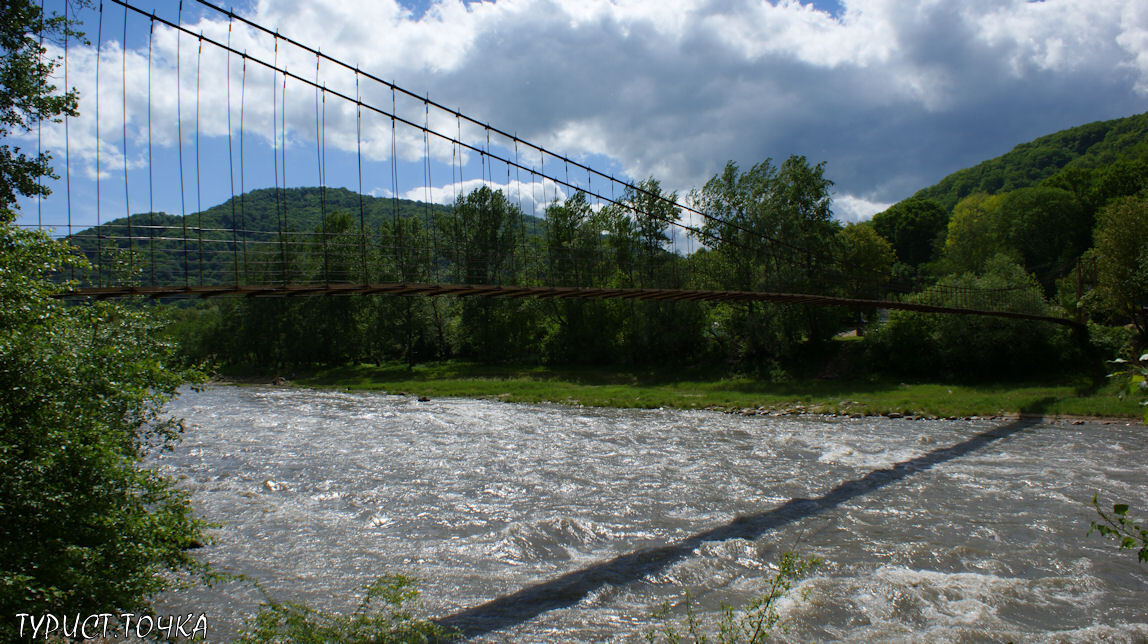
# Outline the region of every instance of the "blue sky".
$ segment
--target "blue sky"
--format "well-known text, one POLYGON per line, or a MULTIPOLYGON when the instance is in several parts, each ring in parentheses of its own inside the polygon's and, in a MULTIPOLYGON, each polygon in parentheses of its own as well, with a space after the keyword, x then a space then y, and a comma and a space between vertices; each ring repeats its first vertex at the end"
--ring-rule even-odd
MULTIPOLYGON (((465 4, 456 0, 261 0, 236 3, 214 0, 261 24, 521 137, 625 178, 655 177, 680 194, 700 186, 730 160, 745 166, 798 153, 825 166, 835 184, 835 213, 843 220, 863 219, 962 167, 1007 152, 1013 145, 1066 127, 1143 112, 1148 106, 1148 4, 1140 0, 992 0, 944 1, 844 0, 839 3, 748 0, 513 0, 465 4)), ((68 122, 69 187, 61 180, 44 203, 24 201, 22 221, 85 224, 150 208, 177 213, 215 205, 241 190, 273 186, 285 160, 287 185, 317 185, 320 157, 325 160, 324 184, 358 189, 360 159, 365 193, 440 200, 485 181, 522 195, 527 212, 560 193, 496 163, 484 172, 481 157, 432 141, 430 166, 424 162, 422 134, 369 112, 361 115, 333 92, 355 95, 354 75, 323 66, 321 81, 333 91, 316 111, 314 88, 290 80, 284 102, 281 77, 195 41, 129 12, 125 31, 124 9, 105 0, 100 68, 100 132, 96 143, 93 51, 72 45, 68 81, 82 92, 81 116, 68 122), (96 150, 101 176, 96 200, 96 150)), ((311 78, 315 58, 231 24, 233 47, 311 78)), ((181 22, 193 33, 226 40, 229 24, 220 14, 187 0, 181 22)), ((64 173, 63 126, 51 125, 12 142, 28 149, 47 147, 64 173)), ((133 0, 143 11, 176 21, 177 1, 133 0)), ((364 82, 358 91, 367 102, 390 110, 390 91, 364 82)), ((400 115, 421 122, 422 106, 395 98, 400 115)), ((93 40, 101 22, 91 12, 84 23, 93 40)), ((464 131, 464 138, 484 147, 483 133, 464 131)), ((440 127, 452 128, 450 117, 431 115, 440 127)), ((491 151, 513 156, 495 137, 491 151)))

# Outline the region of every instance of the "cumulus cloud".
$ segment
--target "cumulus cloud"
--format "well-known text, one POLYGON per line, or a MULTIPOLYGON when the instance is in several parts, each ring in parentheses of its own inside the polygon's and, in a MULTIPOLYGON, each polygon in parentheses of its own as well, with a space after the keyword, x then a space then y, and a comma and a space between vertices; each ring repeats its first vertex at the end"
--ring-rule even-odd
POLYGON ((887 209, 894 204, 887 202, 874 201, 853 195, 846 194, 834 196, 834 208, 837 218, 843 221, 852 223, 868 220, 874 215, 887 209))
POLYGON ((423 186, 409 189, 400 195, 402 198, 439 204, 452 204, 461 195, 465 195, 481 187, 502 191, 513 204, 518 205, 525 214, 544 218, 545 209, 551 204, 565 200, 571 191, 550 180, 537 180, 532 182, 513 180, 501 183, 477 179, 469 179, 436 186, 423 186))
MULTIPOLYGON (((394 0, 257 0, 245 16, 344 61, 563 154, 610 159, 630 178, 658 177, 666 188, 682 192, 699 186, 729 159, 745 165, 798 153, 827 164, 827 175, 836 182, 839 216, 860 219, 965 165, 1003 153, 1015 144, 1064 127, 1141 112, 1148 92, 1148 6, 1141 0, 991 0, 903 2, 892 0, 844 0, 833 14, 793 0, 672 1, 614 0, 435 0, 418 16, 394 0)), ((427 150, 439 162, 464 164, 474 153, 341 99, 349 96, 444 132, 462 131, 464 138, 485 150, 484 132, 378 85, 316 58, 211 11, 202 11, 186 28, 241 52, 229 55, 197 38, 157 25, 149 38, 136 33, 125 53, 114 37, 100 48, 100 143, 95 137, 95 53, 73 46, 68 79, 82 91, 81 118, 71 120, 72 153, 89 175, 99 172, 140 164, 149 134, 153 145, 173 146, 178 131, 218 137, 243 130, 253 141, 304 149, 317 143, 379 161, 419 161, 427 150), (304 80, 270 72, 256 60, 273 62, 304 80), (323 90, 307 85, 316 77, 323 90)), ((45 134, 49 146, 60 146, 62 130, 55 126, 45 134)), ((148 20, 130 15, 129 29, 147 31, 148 20)), ((436 202, 450 194, 436 187, 436 202)))

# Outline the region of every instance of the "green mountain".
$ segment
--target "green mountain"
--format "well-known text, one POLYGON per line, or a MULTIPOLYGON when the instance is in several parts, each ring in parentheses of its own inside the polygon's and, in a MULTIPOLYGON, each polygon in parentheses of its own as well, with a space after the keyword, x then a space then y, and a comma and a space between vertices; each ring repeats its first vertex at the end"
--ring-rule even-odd
POLYGON ((1019 145, 1006 154, 951 174, 933 186, 921 190, 913 197, 932 201, 949 212, 964 197, 976 193, 994 194, 1040 185, 1063 172, 1094 170, 1121 160, 1148 158, 1148 113, 1123 118, 1091 123, 1053 133, 1019 145))
MULTIPOLYGON (((424 234, 427 247, 434 243, 434 221, 453 210, 447 206, 402 199, 371 197, 340 188, 301 187, 297 188, 254 190, 187 217, 159 212, 122 217, 71 235, 68 240, 92 260, 102 255, 103 282, 112 271, 135 273, 135 280, 143 285, 200 284, 208 285, 235 282, 257 283, 281 279, 285 265, 288 270, 301 269, 327 249, 344 260, 358 257, 360 253, 395 253, 395 230, 404 235, 424 234)), ((526 216, 527 234, 542 229, 534 217, 526 216)), ((362 277, 332 274, 332 280, 356 281, 362 277)))

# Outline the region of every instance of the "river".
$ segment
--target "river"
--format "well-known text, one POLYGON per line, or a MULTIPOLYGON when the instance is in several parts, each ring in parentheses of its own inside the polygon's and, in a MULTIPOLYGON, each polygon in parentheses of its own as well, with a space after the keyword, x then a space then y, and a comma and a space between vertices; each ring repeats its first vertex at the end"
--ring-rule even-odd
MULTIPOLYGON (((419 579, 421 609, 483 641, 635 640, 656 624, 649 615, 667 601, 680 616, 686 590, 702 618, 715 617, 723 603, 741 607, 762 589, 781 553, 789 550, 824 561, 778 606, 788 628, 779 641, 1148 641, 1148 567, 1095 534, 1085 537, 1095 513, 1087 504, 1095 492, 1143 511, 1148 503, 1148 444, 1144 426, 1124 424, 1042 424, 1035 421, 958 421, 742 416, 700 411, 603 409, 459 399, 420 402, 413 397, 284 388, 214 386, 179 396, 169 409, 187 425, 182 444, 158 463, 191 492, 199 516, 223 524, 199 555, 220 569, 256 578, 277 599, 303 600, 324 609, 353 609, 359 587, 380 575, 402 573, 419 579)), ((230 639, 262 597, 250 584, 235 582, 163 596, 160 611, 208 615, 211 639, 230 639)))

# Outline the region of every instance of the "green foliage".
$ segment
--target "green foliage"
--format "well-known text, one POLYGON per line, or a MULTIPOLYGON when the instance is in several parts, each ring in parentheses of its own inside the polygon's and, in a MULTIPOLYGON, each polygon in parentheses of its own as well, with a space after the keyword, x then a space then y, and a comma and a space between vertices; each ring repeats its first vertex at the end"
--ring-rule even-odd
POLYGON ((322 612, 301 603, 268 601, 251 620, 239 641, 248 644, 288 642, 300 644, 356 643, 364 642, 381 643, 417 643, 446 641, 456 638, 456 634, 434 623, 416 618, 408 606, 420 595, 413 579, 400 575, 382 577, 364 587, 365 593, 360 605, 349 615, 322 612))
MULTIPOLYGON (((42 13, 41 6, 30 0, 11 0, 0 6, 0 139, 8 139, 10 133, 28 132, 40 122, 57 120, 63 115, 77 116, 78 93, 70 88, 62 94, 57 94, 53 79, 58 60, 48 58, 41 39, 77 38, 81 35, 71 29, 72 23, 63 16, 42 13)), ((41 151, 31 159, 18 148, 0 145, 0 208, 0 221, 13 219, 12 213, 5 209, 15 202, 16 196, 47 196, 51 191, 39 181, 44 176, 54 177, 50 165, 50 154, 41 151)), ((81 0, 79 6, 91 4, 81 0)))
MULTIPOLYGON (((193 518, 187 494, 175 488, 173 482, 142 463, 148 454, 172 447, 182 429, 178 422, 163 415, 163 406, 193 373, 173 367, 173 346, 160 339, 162 322, 153 309, 109 301, 72 306, 51 297, 60 288, 44 276, 74 260, 63 243, 5 224, 0 226, 0 391, 6 392, 0 399, 0 614, 31 613, 84 614, 145 609, 149 597, 173 581, 164 571, 203 571, 187 550, 202 539, 202 523, 193 518)), ((0 635, 11 635, 12 621, 2 620, 0 635)))
POLYGON ((1039 281, 1049 290, 1053 280, 1074 263, 1076 258, 1089 246, 1093 220, 1072 194, 1058 188, 1030 187, 1002 194, 996 224, 1008 248, 1018 254, 1026 269, 1036 274, 1039 281))
POLYGON ((980 193, 976 193, 963 199, 954 207, 949 223, 944 245, 943 255, 950 272, 958 273, 981 272, 990 258, 1009 252, 997 221, 1000 210, 1001 197, 980 193))
POLYGON ((1109 326, 1095 323, 1090 321, 1087 325, 1089 343, 1097 353, 1099 359, 1107 361, 1114 361, 1118 359, 1125 359, 1132 356, 1134 332, 1124 326, 1109 326))
POLYGON ((893 247, 898 260, 910 266, 917 266, 930 260, 944 236, 948 219, 947 212, 933 202, 923 199, 911 198, 898 203, 873 217, 872 224, 876 232, 889 242, 893 247))
POLYGON ((1086 302, 1093 310, 1113 314, 1120 323, 1133 323, 1143 343, 1148 337, 1148 196, 1119 198, 1100 211, 1094 233, 1097 275, 1097 286, 1086 302))
POLYGON ((1120 357, 1110 362, 1120 367, 1108 377, 1124 381, 1126 390, 1121 392, 1120 397, 1129 396, 1133 399, 1142 399, 1139 404, 1144 408, 1144 422, 1148 425, 1148 353, 1144 353, 1136 362, 1130 362, 1120 357))
POLYGON ((838 244, 841 264, 846 268, 846 283, 843 289, 843 294, 848 297, 868 299, 877 299, 884 295, 884 290, 891 277, 892 266, 895 260, 895 255, 891 244, 874 230, 872 226, 861 224, 853 224, 841 229, 838 234, 838 244))
POLYGON ((1059 188, 1072 192, 1089 212, 1094 212, 1113 199, 1134 195, 1148 188, 1148 140, 1141 143, 1115 158, 1104 161, 1094 165, 1071 164, 1044 181, 1042 185, 1059 188))
MULTIPOLYGON (((839 224, 831 219, 829 191, 833 183, 824 177, 824 164, 811 166, 804 157, 794 156, 786 160, 779 169, 769 159, 743 172, 732 162, 691 197, 696 206, 710 217, 703 226, 699 239, 708 252, 695 261, 694 267, 705 272, 694 277, 702 288, 801 293, 813 293, 826 289, 838 266, 835 246, 839 224)), ((778 306, 747 303, 739 305, 715 305, 710 312, 711 331, 731 359, 758 366, 791 356, 801 344, 823 342, 841 327, 843 312, 808 307, 778 306)))
MULTIPOLYGON (((1060 131, 1017 146, 1009 153, 949 175, 933 186, 919 191, 914 197, 933 201, 946 210, 950 210, 962 199, 977 192, 995 194, 1038 185, 1067 167, 1084 168, 1096 168, 1111 164, 1121 157, 1138 156, 1144 150, 1137 148, 1148 141, 1148 113, 1125 118, 1088 124, 1060 131)), ((1073 180, 1067 176, 1062 180, 1053 183, 1056 187, 1067 188, 1073 180)))
MULTIPOLYGON (((1015 377, 1046 369, 1065 368, 1078 356, 1067 329, 1060 325, 991 317, 933 314, 893 310, 887 321, 870 332, 865 340, 875 363, 890 372, 916 376, 949 376, 963 379, 1015 377)), ((936 285, 913 296, 910 301, 949 306, 989 308, 989 301, 978 301, 978 297, 991 298, 992 303, 1008 311, 1053 316, 1053 311, 1044 299, 1040 286, 1019 266, 1002 256, 990 261, 984 274, 969 273, 945 277, 936 285)))
POLYGON ((1112 538, 1119 542, 1121 549, 1138 550, 1137 554, 1139 562, 1144 563, 1148 562, 1148 531, 1133 517, 1129 516, 1130 505, 1120 503, 1114 504, 1111 514, 1107 513, 1099 506, 1098 495, 1094 495, 1091 502, 1102 522, 1092 521, 1088 535, 1095 531, 1104 537, 1112 538))
POLYGON ((956 204, 948 226, 948 234, 944 246, 944 258, 949 270, 957 272, 981 272, 991 258, 1004 253, 1035 274, 1047 292, 1051 292, 1056 279, 1075 265, 1075 261, 1088 246, 1093 220, 1072 193, 1058 188, 1033 187, 1020 189, 991 196, 981 193, 970 195, 956 204))
POLYGON ((516 246, 520 243, 524 228, 523 214, 518 206, 510 202, 502 191, 483 186, 456 200, 454 207, 447 217, 440 219, 441 232, 448 245, 456 274, 454 282, 466 284, 490 284, 513 283, 514 274, 520 267, 514 263, 516 246))
MULTIPOLYGON (((792 588, 794 582, 800 580, 821 562, 816 558, 802 559, 792 552, 784 552, 778 562, 777 570, 770 579, 766 590, 739 610, 723 604, 721 617, 713 624, 707 624, 697 616, 693 609, 690 594, 686 593, 684 600, 685 614, 681 624, 667 623, 660 627, 648 630, 645 635, 646 642, 664 641, 673 643, 690 642, 701 644, 708 642, 753 644, 766 641, 782 619, 777 610, 777 604, 792 588)), ((655 620, 669 622, 671 606, 667 602, 651 616, 655 620)))

